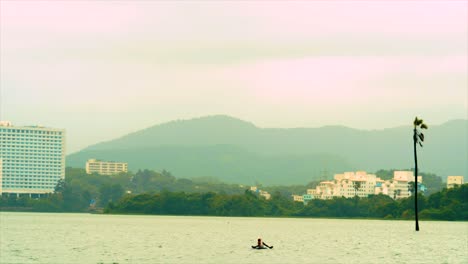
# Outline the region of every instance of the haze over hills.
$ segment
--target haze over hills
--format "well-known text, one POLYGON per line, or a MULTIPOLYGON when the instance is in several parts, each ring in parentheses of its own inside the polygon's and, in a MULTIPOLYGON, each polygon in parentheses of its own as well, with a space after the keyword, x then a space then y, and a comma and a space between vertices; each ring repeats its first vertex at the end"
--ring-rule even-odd
MULTIPOLYGON (((352 170, 365 170, 371 172, 381 169, 402 168, 413 168, 412 126, 405 126, 371 131, 354 129, 340 126, 328 126, 317 128, 293 128, 289 129, 267 128, 260 128, 251 123, 227 116, 210 116, 188 120, 175 121, 158 125, 129 134, 120 138, 91 146, 67 157, 67 166, 84 167, 86 160, 92 158, 129 162, 129 170, 148 169, 167 170, 176 176, 185 178, 206 177, 214 177, 227 182, 252 184, 258 182, 266 185, 279 184, 302 184, 324 177, 330 177, 335 173, 352 170)), ((433 172, 444 178, 448 175, 467 175, 467 135, 468 120, 453 120, 437 126, 430 126, 426 133, 426 143, 418 153, 420 169, 424 172, 433 172)))

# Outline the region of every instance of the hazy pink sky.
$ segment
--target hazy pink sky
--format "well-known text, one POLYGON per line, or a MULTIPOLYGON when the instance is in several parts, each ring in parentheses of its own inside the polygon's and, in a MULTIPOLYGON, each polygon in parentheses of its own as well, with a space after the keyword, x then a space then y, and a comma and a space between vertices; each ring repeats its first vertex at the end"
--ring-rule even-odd
POLYGON ((430 124, 438 124, 454 118, 467 118, 468 104, 468 6, 467 1, 230 1, 223 2, 206 1, 10 1, 0 0, 0 119, 10 120, 19 125, 40 124, 68 129, 68 151, 72 152, 99 141, 111 139, 162 122, 215 114, 225 114, 244 119, 263 127, 312 127, 334 124, 366 129, 374 129, 410 124, 415 115, 420 115, 430 124))

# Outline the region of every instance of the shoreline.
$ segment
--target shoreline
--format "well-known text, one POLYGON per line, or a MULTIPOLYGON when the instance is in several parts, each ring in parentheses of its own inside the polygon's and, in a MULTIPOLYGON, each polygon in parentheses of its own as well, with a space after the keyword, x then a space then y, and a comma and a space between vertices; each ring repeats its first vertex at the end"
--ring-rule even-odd
MULTIPOLYGON (((321 217, 299 216, 231 216, 209 215, 191 215, 169 214, 149 214, 127 213, 111 213, 81 212, 67 212, 63 211, 59 212, 41 211, 35 211, 5 210, 2 208, 0 208, 0 213, 33 213, 48 214, 46 213, 55 214, 81 214, 98 215, 102 215, 133 216, 152 216, 175 217, 207 217, 230 218, 258 218, 281 219, 299 219, 336 220, 361 220, 396 221, 414 221, 414 219, 394 218, 380 218, 350 217, 321 217)), ((419 219, 420 221, 443 222, 468 222, 468 220, 450 220, 428 219, 419 219)))

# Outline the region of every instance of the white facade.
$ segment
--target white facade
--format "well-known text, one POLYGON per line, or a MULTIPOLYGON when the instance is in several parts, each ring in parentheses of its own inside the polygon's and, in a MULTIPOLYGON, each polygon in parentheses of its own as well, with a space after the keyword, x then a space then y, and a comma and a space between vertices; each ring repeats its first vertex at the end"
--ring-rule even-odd
POLYGON ((271 196, 268 192, 264 191, 261 190, 259 193, 259 195, 263 197, 267 200, 271 199, 271 196))
POLYGON ((292 195, 293 201, 300 202, 304 202, 304 200, 303 195, 292 195))
POLYGON ((86 166, 86 173, 89 174, 96 173, 102 175, 111 175, 118 174, 124 172, 128 172, 128 164, 123 162, 106 161, 102 161, 94 159, 91 159, 87 161, 86 166))
MULTIPOLYGON (((390 181, 385 181, 377 177, 373 174, 368 174, 364 171, 358 171, 356 172, 346 172, 342 174, 336 174, 333 181, 323 181, 318 184, 315 189, 308 189, 306 194, 310 195, 315 199, 331 199, 334 197, 342 197, 349 198, 357 196, 360 197, 367 197, 373 194, 382 194, 387 195, 395 199, 403 198, 411 196, 409 189, 409 182, 414 182, 413 171, 394 171, 394 178, 390 181)), ((418 182, 422 182, 422 177, 418 175, 418 182)))
POLYGON ((263 197, 267 200, 271 199, 271 194, 270 194, 266 191, 261 190, 256 186, 251 186, 250 189, 250 191, 255 193, 258 194, 258 195, 263 197))
MULTIPOLYGON (((385 181, 383 185, 386 191, 382 193, 387 195, 395 199, 407 198, 411 196, 412 188, 410 183, 414 182, 414 175, 413 171, 394 171, 394 178, 390 181, 385 181)), ((422 176, 418 176, 418 183, 422 183, 422 176)), ((378 192, 375 193, 378 194, 378 192)))
POLYGON ((460 185, 464 184, 464 177, 462 176, 448 176, 447 179, 447 188, 452 188, 456 185, 460 185))
POLYGON ((41 194, 54 192, 56 186, 58 181, 65 178, 65 131, 61 129, 48 128, 37 126, 29 126, 21 127, 13 126, 11 122, 1 121, 0 126, 0 193, 31 194, 41 194))

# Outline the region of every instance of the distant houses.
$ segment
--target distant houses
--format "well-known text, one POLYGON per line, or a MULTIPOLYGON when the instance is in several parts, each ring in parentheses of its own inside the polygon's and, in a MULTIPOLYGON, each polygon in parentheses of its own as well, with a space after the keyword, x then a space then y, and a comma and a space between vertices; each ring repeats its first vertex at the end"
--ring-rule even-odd
POLYGON ((464 177, 462 176, 448 176, 447 179, 447 188, 452 188, 456 186, 457 185, 463 185, 464 183, 464 177))
MULTIPOLYGON (((308 189, 306 194, 300 195, 292 195, 293 200, 306 203, 313 199, 331 199, 335 197, 340 197, 351 198, 356 196, 361 197, 367 197, 370 195, 376 195, 380 194, 387 195, 395 199, 406 198, 411 196, 414 180, 414 175, 412 171, 395 171, 393 179, 389 180, 383 180, 375 175, 373 174, 368 174, 364 171, 359 171, 355 172, 346 172, 342 174, 334 174, 334 180, 328 181, 323 181, 318 184, 315 189, 308 189)), ((423 192, 427 189, 422 183, 422 176, 418 176, 417 182, 418 190, 423 192)))
POLYGON ((250 192, 251 191, 255 193, 260 196, 264 197, 267 200, 271 199, 271 195, 267 192, 259 189, 255 186, 251 186, 250 188, 250 192))

